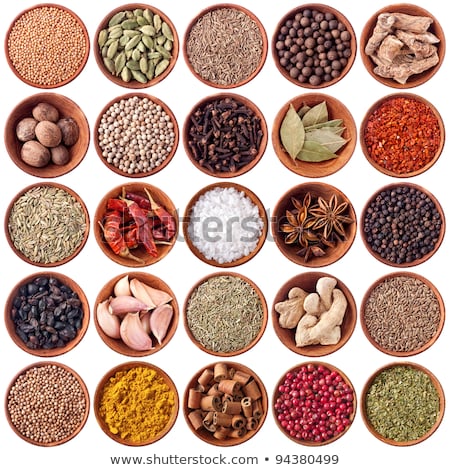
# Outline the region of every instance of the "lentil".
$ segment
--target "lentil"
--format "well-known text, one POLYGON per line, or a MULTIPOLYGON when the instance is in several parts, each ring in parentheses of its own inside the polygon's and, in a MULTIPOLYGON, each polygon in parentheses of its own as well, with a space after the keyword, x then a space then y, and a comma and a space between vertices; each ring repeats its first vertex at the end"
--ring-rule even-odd
POLYGON ((83 65, 87 57, 89 45, 86 39, 84 27, 78 18, 68 10, 54 6, 44 5, 28 10, 17 19, 12 26, 7 38, 7 53, 12 66, 20 77, 24 80, 43 87, 52 87, 59 86, 74 78, 77 73, 83 65))
POLYGON ((428 255, 438 246, 443 222, 438 208, 429 195, 424 192, 418 187, 411 185, 399 185, 384 189, 374 195, 369 203, 362 219, 363 233, 369 249, 375 254, 388 262, 398 265, 416 262, 428 255))
POLYGON ((304 8, 287 17, 280 26, 276 34, 275 51, 280 65, 289 75, 292 81, 313 86, 320 86, 338 78, 345 72, 352 54, 352 47, 351 43, 353 34, 334 13, 316 9, 304 8))
POLYGON ((18 432, 25 438, 40 444, 59 443, 72 437, 82 425, 88 410, 88 401, 78 378, 70 371, 56 364, 35 365, 19 375, 9 390, 7 397, 7 409, 12 423, 18 432))
POLYGON ((370 385, 365 396, 364 406, 367 420, 376 432, 385 438, 400 442, 414 441, 421 438, 432 429, 439 417, 440 411, 440 401, 438 392, 429 375, 423 371, 409 365, 394 365, 383 370, 376 376, 370 385))
POLYGON ((82 304, 78 294, 56 277, 43 275, 34 278, 19 286, 18 291, 13 300, 10 314, 15 326, 16 334, 29 349, 52 349, 64 347, 68 343, 76 338, 81 328, 84 314, 82 304))
POLYGON ((394 97, 386 100, 369 115, 364 130, 364 143, 370 158, 376 164, 382 168, 399 175, 403 175, 419 171, 430 163, 438 152, 441 140, 441 132, 438 118, 432 108, 425 103, 417 99, 409 97, 394 97))
POLYGON ((198 285, 187 301, 186 314, 187 324, 193 336, 202 346, 210 351, 224 353, 236 352, 245 348, 252 343, 260 332, 263 325, 263 305, 258 293, 252 285, 244 279, 237 276, 219 275, 211 278, 198 285))
POLYGON ((186 42, 186 49, 187 57, 194 71, 203 79, 216 85, 223 86, 238 85, 251 78, 263 61, 263 34, 258 23, 245 12, 231 7, 212 9, 198 18, 189 31, 186 42))
POLYGON ((57 263, 65 260, 71 256, 81 247, 87 233, 88 227, 86 216, 81 203, 71 194, 64 189, 55 186, 39 185, 31 188, 18 198, 12 205, 8 220, 8 231, 14 247, 32 262, 46 264, 57 263))
POLYGON ((98 129, 98 143, 101 150, 101 155, 107 163, 126 175, 144 175, 156 170, 174 152, 176 144, 176 124, 162 105, 147 97, 132 96, 128 98, 121 99, 110 106, 101 117, 98 129))

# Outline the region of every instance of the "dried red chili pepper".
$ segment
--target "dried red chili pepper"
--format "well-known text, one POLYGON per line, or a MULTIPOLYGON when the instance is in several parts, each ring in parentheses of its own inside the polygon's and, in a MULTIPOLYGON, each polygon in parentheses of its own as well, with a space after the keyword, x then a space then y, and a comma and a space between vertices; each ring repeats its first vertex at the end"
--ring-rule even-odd
POLYGON ((176 222, 174 217, 162 206, 155 201, 149 191, 145 187, 145 191, 149 200, 151 209, 157 216, 160 220, 162 224, 165 229, 166 236, 166 240, 169 241, 175 236, 176 232, 176 222))
POLYGON ((150 224, 145 211, 134 201, 126 199, 126 202, 128 206, 128 210, 133 218, 136 224, 137 230, 137 238, 139 242, 143 245, 147 253, 154 257, 158 257, 158 253, 156 245, 152 235, 151 225, 150 224))
POLYGON ((441 132, 438 118, 432 108, 422 101, 409 97, 393 97, 383 102, 368 118, 364 133, 364 140, 369 156, 376 164, 385 169, 399 175, 412 173, 420 170, 430 163, 438 151, 441 140, 441 132))

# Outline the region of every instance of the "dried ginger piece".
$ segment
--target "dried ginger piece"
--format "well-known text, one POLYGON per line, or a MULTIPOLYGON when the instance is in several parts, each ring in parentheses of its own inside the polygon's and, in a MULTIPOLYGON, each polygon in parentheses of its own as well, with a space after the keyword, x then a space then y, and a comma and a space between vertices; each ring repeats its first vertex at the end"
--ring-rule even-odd
POLYGON ((275 304, 275 311, 280 314, 279 319, 279 323, 280 327, 290 329, 295 328, 305 312, 303 305, 304 300, 309 293, 298 287, 293 287, 288 293, 288 299, 275 304))

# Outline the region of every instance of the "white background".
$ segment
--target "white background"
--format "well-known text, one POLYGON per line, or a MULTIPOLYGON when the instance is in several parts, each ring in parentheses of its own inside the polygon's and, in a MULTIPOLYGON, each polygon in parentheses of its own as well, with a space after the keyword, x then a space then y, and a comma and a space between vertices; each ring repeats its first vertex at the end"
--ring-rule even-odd
MULTIPOLYGON (((20 468, 110 468, 110 456, 196 456, 259 456, 259 468, 274 468, 276 454, 338 454, 340 463, 334 467, 350 470, 362 467, 368 469, 401 467, 416 470, 435 462, 445 462, 450 426, 447 415, 435 434, 424 443, 406 448, 389 446, 374 438, 365 427, 360 414, 360 393, 367 378, 378 368, 395 359, 378 351, 365 339, 358 320, 353 336, 342 349, 322 359, 344 371, 353 383, 358 397, 358 409, 355 421, 347 433, 334 443, 319 448, 309 448, 293 442, 280 432, 270 410, 262 428, 252 439, 239 446, 221 448, 204 443, 189 430, 181 409, 174 427, 163 439, 150 446, 134 448, 117 444, 102 432, 95 419, 92 402, 96 386, 102 375, 114 366, 131 359, 112 351, 100 340, 92 319, 86 335, 74 350, 55 359, 74 368, 86 382, 91 398, 91 411, 86 425, 78 436, 66 444, 52 448, 43 448, 28 444, 12 432, 2 411, 0 415, 1 459, 20 468)), ((91 51, 87 65, 79 77, 66 86, 53 90, 74 100, 85 112, 91 128, 91 143, 84 161, 73 172, 53 180, 74 189, 86 203, 91 219, 91 234, 79 257, 54 270, 70 276, 84 289, 92 308, 99 289, 112 277, 127 270, 109 260, 99 249, 93 235, 92 222, 98 201, 108 190, 129 180, 108 170, 97 156, 93 142, 95 120, 107 102, 131 90, 114 85, 101 74, 94 59, 92 42, 98 25, 109 11, 126 3, 115 0, 86 2, 67 0, 61 3, 73 10, 84 22, 90 35, 91 51)), ((320 90, 341 100, 353 114, 358 129, 366 111, 376 100, 397 90, 382 85, 370 76, 362 64, 359 39, 364 25, 371 15, 389 3, 378 0, 359 2, 335 0, 326 3, 342 12, 353 25, 358 41, 357 57, 349 74, 337 84, 320 90)), ((260 342, 251 350, 232 359, 253 369, 263 379, 271 400, 275 383, 290 368, 308 359, 289 350, 280 343, 270 321, 260 342)), ((175 381, 181 401, 188 381, 198 370, 219 359, 201 351, 189 341, 181 317, 177 331, 169 345, 146 360, 164 369, 175 381)), ((270 51, 260 74, 248 84, 232 91, 251 98, 264 114, 270 130, 279 108, 292 98, 309 91, 287 81, 277 70, 270 51)), ((189 110, 203 97, 221 91, 203 84, 188 71, 181 50, 174 71, 162 82, 147 89, 147 93, 164 101, 173 110, 181 130, 189 110)), ((167 168, 145 180, 169 194, 182 216, 188 201, 199 189, 217 180, 203 174, 189 162, 181 141, 175 156, 167 168)), ((276 292, 289 278, 305 270, 282 256, 269 234, 269 238, 258 255, 248 263, 233 270, 251 278, 262 289, 270 310, 276 292)), ((359 217, 364 203, 379 188, 396 180, 376 171, 364 158, 358 142, 353 156, 347 165, 337 173, 321 180, 339 188, 350 198, 359 217)), ((308 180, 291 173, 278 161, 270 140, 266 152, 259 164, 248 173, 233 179, 255 191, 270 212, 280 197, 292 186, 308 180)), ((393 270, 376 260, 366 251, 359 233, 351 249, 341 260, 321 270, 340 278, 351 290, 359 309, 362 297, 373 281, 393 270)), ((179 240, 167 257, 146 270, 160 277, 171 286, 181 307, 191 286, 214 269, 195 258, 183 241, 179 240)), ((20 100, 41 91, 23 83, 14 76, 1 53, 0 58, 0 126, 2 130, 9 113, 20 100)), ((3 397, 10 381, 20 369, 40 359, 23 352, 12 342, 3 323, 0 327, 0 390, 3 397)), ((12 163, 2 141, 0 158, 1 163, 0 214, 3 219, 8 203, 21 188, 40 180, 23 172, 12 163)), ((2 235, 0 242, 2 265, 0 272, 0 302, 2 306, 13 286, 24 277, 40 270, 16 258, 2 235)), ((448 395, 450 388, 447 359, 449 335, 448 324, 435 345, 410 359, 429 368, 439 379, 448 395)), ((174 23, 182 42, 188 22, 205 7, 214 4, 210 0, 172 1, 155 0, 151 4, 166 13, 174 23)), ((424 174, 411 179, 434 193, 447 213, 450 209, 447 176, 450 171, 446 147, 438 162, 424 174)), ((278 21, 291 9, 301 4, 293 0, 268 2, 246 0, 238 2, 255 13, 264 25, 270 43, 278 21)), ((446 100, 450 64, 445 58, 441 68, 428 83, 408 91, 424 96, 437 107, 446 123, 450 118, 446 100)), ((434 257, 412 270, 423 275, 434 283, 448 303, 448 270, 449 247, 446 239, 434 257)), ((0 31, 4 36, 12 20, 24 9, 34 5, 33 1, 18 0, 4 4, 0 18, 0 31)), ((450 19, 442 2, 429 0, 421 5, 438 18, 445 32, 450 31, 450 19)))

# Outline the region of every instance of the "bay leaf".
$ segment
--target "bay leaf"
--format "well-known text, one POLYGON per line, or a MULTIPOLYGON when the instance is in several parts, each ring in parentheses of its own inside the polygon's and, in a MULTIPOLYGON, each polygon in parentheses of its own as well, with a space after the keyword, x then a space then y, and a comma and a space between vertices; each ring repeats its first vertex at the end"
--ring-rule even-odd
POLYGON ((302 106, 297 112, 300 118, 304 118, 302 117, 312 108, 304 103, 302 106))
POLYGON ((301 150, 303 146, 305 138, 305 132, 303 124, 294 107, 291 103, 287 112, 282 121, 280 128, 280 136, 281 142, 285 149, 291 157, 294 160, 301 150))
POLYGON ((314 125, 328 121, 328 110, 327 106, 326 101, 324 101, 314 106, 308 111, 305 114, 302 118, 302 121, 305 128, 309 126, 314 125))
POLYGON ((297 159, 308 162, 319 162, 329 160, 337 157, 337 155, 329 150, 324 146, 319 143, 312 141, 305 141, 303 147, 297 156, 297 159))
POLYGON ((343 127, 344 130, 346 128, 342 126, 344 120, 340 119, 333 119, 335 120, 330 120, 319 123, 313 125, 305 126, 305 130, 308 130, 316 128, 327 127, 343 127))
POLYGON ((345 139, 339 135, 323 128, 319 129, 314 129, 309 131, 305 133, 305 137, 306 141, 316 142, 326 147, 330 152, 334 153, 336 152, 347 143, 347 139, 345 139))

